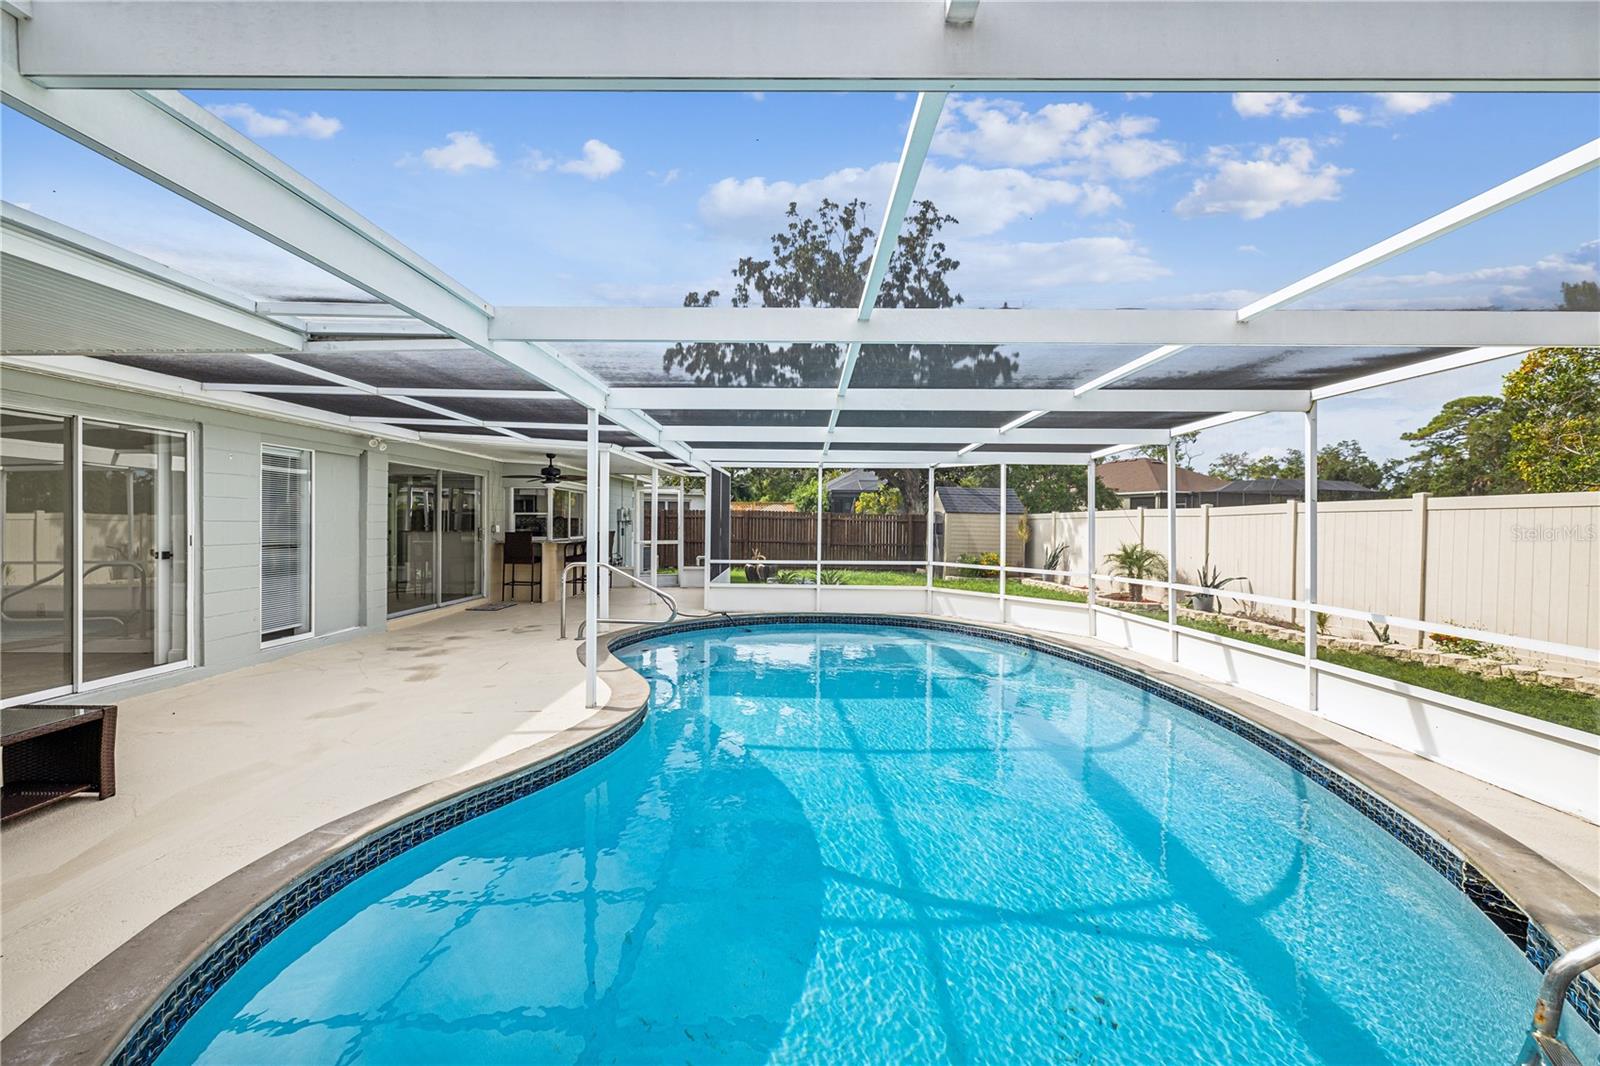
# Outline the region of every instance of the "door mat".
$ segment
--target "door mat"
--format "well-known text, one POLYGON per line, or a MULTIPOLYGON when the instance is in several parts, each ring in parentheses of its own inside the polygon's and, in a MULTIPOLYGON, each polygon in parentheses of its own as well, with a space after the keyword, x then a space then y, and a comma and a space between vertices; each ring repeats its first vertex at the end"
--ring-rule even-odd
POLYGON ((503 610, 518 605, 514 602, 508 601, 501 601, 467 608, 466 610, 470 612, 486 612, 503 610))

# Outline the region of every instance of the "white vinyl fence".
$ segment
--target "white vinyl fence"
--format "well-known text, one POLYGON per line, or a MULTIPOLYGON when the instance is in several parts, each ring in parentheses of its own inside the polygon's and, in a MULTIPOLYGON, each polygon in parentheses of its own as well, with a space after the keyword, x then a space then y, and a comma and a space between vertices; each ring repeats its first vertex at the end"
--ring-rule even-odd
MULTIPOLYGON (((1600 492, 1437 498, 1422 493, 1408 499, 1319 503, 1318 601, 1325 604, 1587 648, 1600 647, 1600 492)), ((1289 600, 1299 596, 1305 526, 1302 503, 1178 509, 1178 582, 1192 584, 1207 559, 1225 577, 1242 577, 1230 588, 1289 600)), ((1110 572, 1105 559, 1125 543, 1138 543, 1168 553, 1165 509, 1099 510, 1097 515, 1095 571, 1110 572)), ((1059 569, 1086 572, 1086 512, 1031 515, 1026 565, 1041 568, 1052 545, 1067 544, 1059 569)), ((1362 622, 1331 618, 1330 632, 1366 635, 1362 622)), ((1422 635, 1395 632, 1395 639, 1414 644, 1422 635)), ((1236 610, 1223 592, 1224 607, 1236 610)))

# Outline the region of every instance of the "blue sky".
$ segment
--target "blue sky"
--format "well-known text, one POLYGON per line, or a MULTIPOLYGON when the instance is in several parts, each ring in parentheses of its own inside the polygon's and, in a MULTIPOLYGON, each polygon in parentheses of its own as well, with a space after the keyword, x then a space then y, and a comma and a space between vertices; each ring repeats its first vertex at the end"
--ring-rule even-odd
MULTIPOLYGON (((1233 307, 1600 135, 1600 97, 1576 94, 1119 94, 952 96, 918 191, 961 220, 948 237, 961 266, 954 283, 972 305, 1233 307)), ((862 196, 880 212, 914 103, 908 94, 249 93, 194 93, 194 97, 494 303, 678 305, 687 290, 729 286, 728 271, 740 255, 761 254, 789 199, 862 196)), ((4 112, 1 182, 5 198, 197 274, 264 294, 337 293, 342 284, 11 111, 4 112)), ((1305 306, 1551 306, 1563 281, 1594 279, 1600 239, 1600 175, 1591 173, 1309 298, 1305 306)))

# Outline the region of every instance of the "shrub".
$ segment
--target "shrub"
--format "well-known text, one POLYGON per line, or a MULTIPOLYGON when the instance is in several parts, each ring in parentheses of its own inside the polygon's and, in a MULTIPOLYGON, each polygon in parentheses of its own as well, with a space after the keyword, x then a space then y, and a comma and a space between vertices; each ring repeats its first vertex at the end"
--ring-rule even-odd
POLYGON ((1108 556, 1113 574, 1133 579, 1131 586, 1132 599, 1143 603, 1143 586, 1137 581, 1164 578, 1167 570, 1167 561, 1164 555, 1138 543, 1126 543, 1108 556))

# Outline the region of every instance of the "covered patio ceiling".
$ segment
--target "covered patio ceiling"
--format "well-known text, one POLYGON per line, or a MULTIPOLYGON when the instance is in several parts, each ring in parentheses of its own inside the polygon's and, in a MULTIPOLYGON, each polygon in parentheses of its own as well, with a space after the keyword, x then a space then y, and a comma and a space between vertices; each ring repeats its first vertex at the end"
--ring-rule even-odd
POLYGON ((1234 309, 878 308, 884 276, 951 90, 1313 88, 1595 91, 1600 85, 1600 6, 1559 0, 1512 5, 1450 0, 1392 3, 1081 2, 707 3, 619 2, 604 27, 564 3, 108 3, 4 2, 4 103, 353 285, 371 301, 284 300, 226 291, 6 204, 4 216, 4 358, 15 364, 508 458, 583 451, 589 410, 601 414, 601 441, 641 464, 685 472, 751 465, 1070 463, 1266 412, 1307 411, 1320 399, 1554 345, 1600 344, 1600 313, 1571 311, 1294 309, 1295 301, 1600 166, 1600 139, 1576 146, 1374 244, 1234 309), (905 139, 858 305, 838 308, 495 307, 177 89, 219 87, 603 89, 914 89, 905 139), (662 352, 674 345, 765 346, 763 383, 666 369, 662 352), (1001 346, 1004 370, 983 383, 914 354, 932 345, 1001 346))

